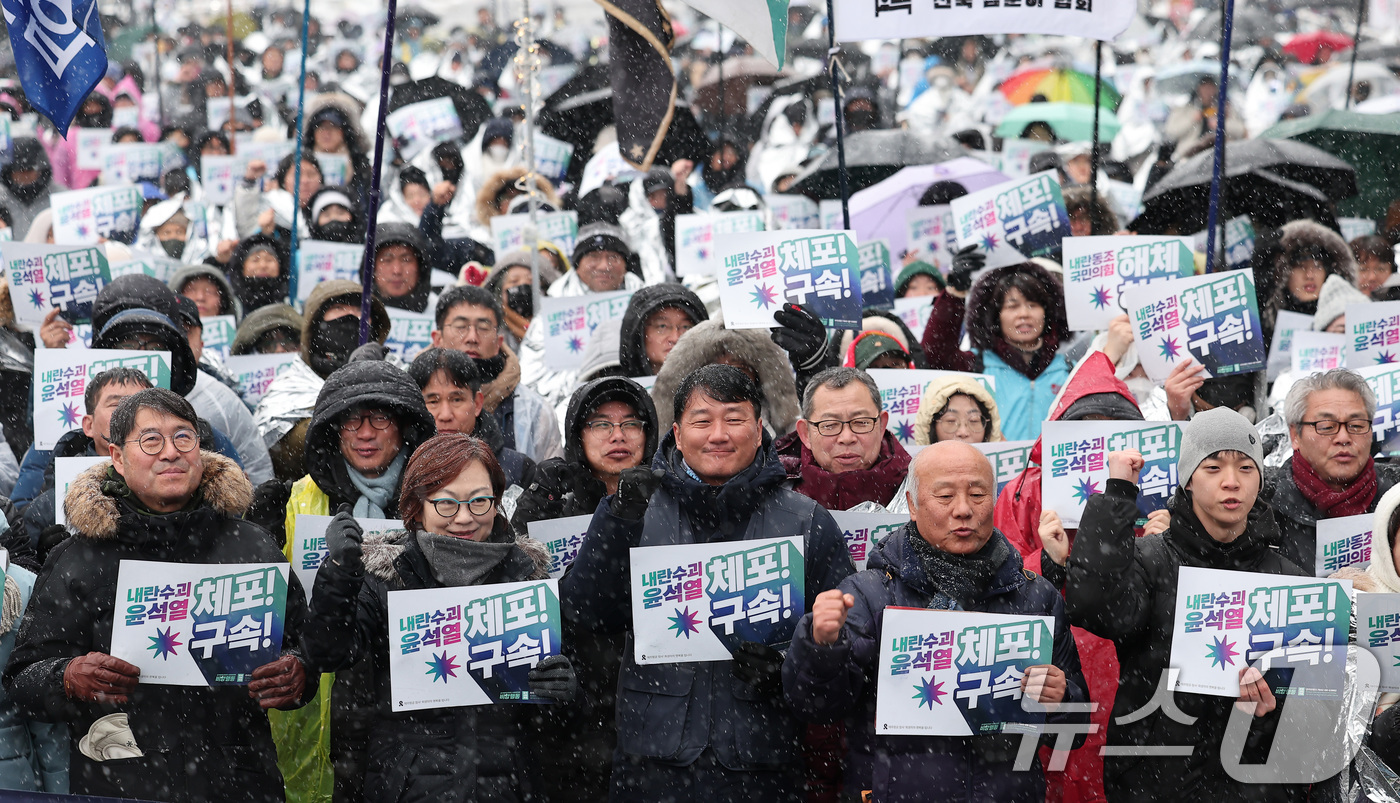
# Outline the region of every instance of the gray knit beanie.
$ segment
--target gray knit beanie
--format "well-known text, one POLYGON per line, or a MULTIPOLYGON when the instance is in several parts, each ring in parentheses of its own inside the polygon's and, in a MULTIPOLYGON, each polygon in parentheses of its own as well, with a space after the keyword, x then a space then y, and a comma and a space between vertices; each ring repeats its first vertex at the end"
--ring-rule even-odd
POLYGON ((1187 484, 1199 464, 1214 454, 1224 451, 1236 451, 1246 455, 1255 462, 1257 468, 1261 469, 1264 457, 1260 438, 1253 424, 1239 412, 1226 407, 1218 407, 1197 414, 1183 426, 1183 432, 1178 462, 1178 480, 1183 485, 1187 484))

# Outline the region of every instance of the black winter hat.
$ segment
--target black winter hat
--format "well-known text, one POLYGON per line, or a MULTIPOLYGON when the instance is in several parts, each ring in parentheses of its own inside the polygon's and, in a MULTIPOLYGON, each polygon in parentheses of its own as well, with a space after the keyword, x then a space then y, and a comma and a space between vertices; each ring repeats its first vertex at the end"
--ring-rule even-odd
MULTIPOLYGON (((155 311, 171 321, 179 320, 176 295, 165 283, 144 274, 130 274, 113 279, 98 294, 93 305, 93 329, 95 333, 101 332, 112 317, 125 310, 144 309, 155 311)), ((184 328, 179 327, 181 336, 184 328)))
POLYGON ((97 349, 112 349, 124 338, 133 334, 145 334, 159 339, 163 350, 170 351, 171 390, 184 397, 194 389, 198 371, 197 364, 182 326, 166 315, 147 309, 127 309, 110 317, 100 331, 93 337, 92 348, 97 349))
POLYGON ((626 240, 626 235, 618 226, 602 222, 596 222, 579 228, 575 248, 570 261, 576 267, 585 255, 599 251, 612 251, 627 259, 631 257, 632 251, 626 240))
POLYGON ((1092 415, 1100 415, 1110 420, 1143 420, 1143 415, 1135 404, 1118 393, 1105 392, 1086 395, 1075 402, 1057 419, 1063 421, 1081 421, 1092 415))

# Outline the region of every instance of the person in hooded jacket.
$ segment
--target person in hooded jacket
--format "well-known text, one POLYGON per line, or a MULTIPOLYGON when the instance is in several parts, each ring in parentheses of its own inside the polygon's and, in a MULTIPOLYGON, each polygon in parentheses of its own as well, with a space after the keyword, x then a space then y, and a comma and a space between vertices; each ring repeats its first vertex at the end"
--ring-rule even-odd
MULTIPOLYGON (((1242 415, 1225 407, 1201 412, 1183 426, 1177 466, 1181 483, 1168 505, 1171 521, 1164 531, 1136 538, 1138 476, 1145 462, 1135 449, 1108 454, 1109 475, 1104 492, 1088 497, 1068 563, 1065 599, 1071 622, 1114 644, 1121 672, 1106 743, 1118 750, 1104 758, 1103 784, 1108 801, 1157 801, 1199 799, 1235 801, 1294 801, 1306 798, 1306 787, 1282 784, 1244 784, 1231 778, 1222 765, 1222 741, 1237 702, 1226 697, 1167 691, 1179 569, 1189 567, 1296 576, 1309 575, 1271 548, 1278 536, 1272 512, 1261 497, 1263 450, 1257 431, 1242 415), (1190 746, 1188 753, 1135 753, 1122 748, 1179 747, 1190 746), (1164 705, 1153 702, 1162 694, 1169 701, 1164 705)), ((1243 750, 1233 748, 1242 763, 1253 763, 1267 750, 1280 716, 1270 686, 1254 667, 1240 667, 1241 704, 1255 703, 1243 750)))
POLYGON ((245 315, 267 305, 285 303, 288 298, 291 272, 290 255, 283 242, 270 235, 259 233, 239 241, 225 267, 226 278, 245 315))
MULTIPOLYGON (((401 485, 407 461, 417 448, 435 434, 435 425, 416 384, 404 371, 380 360, 354 360, 329 375, 319 393, 305 439, 305 476, 293 483, 284 510, 285 553, 290 557, 299 514, 329 515, 347 505, 356 517, 398 518, 401 485)), ((279 762, 288 780, 289 798, 331 793, 332 786, 356 799, 363 780, 366 744, 374 688, 363 666, 337 675, 322 675, 320 712, 303 711, 273 718, 273 732, 279 746, 279 762)))
MULTIPOLYGON (((596 633, 624 633, 631 628, 630 548, 791 536, 804 538, 805 600, 835 587, 854 571, 841 531, 828 512, 812 500, 784 488, 786 477, 763 427, 763 399, 757 387, 741 370, 725 365, 706 365, 688 376, 675 395, 670 411, 678 423, 662 442, 650 466, 622 471, 617 492, 599 505, 576 557, 560 582, 561 613, 572 626, 596 633)), ((800 726, 780 697, 782 653, 766 645, 743 641, 731 661, 644 665, 636 662, 629 632, 618 687, 617 715, 618 745, 612 766, 612 801, 801 801, 800 726)))
MULTIPOLYGON (((505 317, 504 345, 513 353, 519 353, 522 340, 534 315, 533 274, 535 267, 535 253, 527 249, 519 249, 500 255, 482 287, 500 300, 505 317)), ((549 288, 561 275, 550 252, 542 246, 538 252, 538 266, 541 292, 547 294, 549 288)), ((569 264, 565 261, 566 271, 569 264)))
POLYGON ((990 443, 1004 440, 1000 428, 1000 417, 994 396, 979 381, 961 376, 947 376, 932 380, 926 387, 914 421, 914 444, 927 445, 945 440, 958 440, 970 443, 990 443))
POLYGON ((677 283, 667 283, 642 288, 632 295, 622 320, 619 345, 619 358, 624 375, 631 377, 652 376, 658 373, 671 351, 682 336, 696 325, 709 319, 709 313, 695 292, 677 283))
POLYGON ((238 328, 230 348, 230 355, 237 356, 260 354, 299 353, 301 335, 304 325, 304 318, 289 304, 272 304, 260 308, 245 316, 238 328))
POLYGON ((431 286, 431 271, 428 258, 429 244, 417 228, 407 223, 381 223, 376 227, 375 240, 374 294, 385 306, 422 313, 435 308, 438 299, 431 286))
MULTIPOLYGON (((334 280, 319 284, 308 296, 299 340, 301 359, 285 368, 270 385, 254 413, 255 422, 269 449, 276 477, 284 482, 304 476, 304 450, 307 428, 324 381, 333 372, 347 363, 351 354, 358 346, 362 290, 358 281, 334 280)), ((391 327, 387 313, 378 299, 371 299, 370 340, 382 344, 387 338, 391 327)))
POLYGON ((352 196, 350 188, 342 186, 323 186, 310 200, 307 221, 308 230, 312 238, 325 241, 347 243, 360 243, 364 241, 365 231, 358 204, 352 196))
POLYGON ((357 122, 363 106, 349 95, 338 93, 322 93, 307 99, 304 131, 312 145, 312 154, 318 157, 322 154, 345 157, 350 161, 344 183, 363 209, 372 171, 368 157, 365 136, 357 122))
MULTIPOLYGON (((365 536, 356 520, 342 509, 326 528, 329 554, 317 575, 306 645, 321 669, 341 670, 365 663, 374 703, 365 713, 371 720, 364 762, 364 800, 370 803, 446 801, 450 803, 529 801, 533 774, 544 774, 545 765, 530 766, 524 760, 534 705, 484 705, 393 713, 390 677, 388 592, 401 590, 458 587, 547 579, 548 555, 541 544, 515 534, 497 504, 506 487, 502 472, 484 442, 461 433, 444 433, 425 441, 407 466, 398 506, 406 528, 365 536)), ((578 687, 569 659, 562 654, 543 659, 529 673, 529 694, 558 703, 571 703, 578 687)))
POLYGON ((200 316, 205 317, 232 315, 236 322, 242 317, 243 307, 228 280, 219 269, 206 264, 184 266, 171 275, 168 285, 171 290, 194 301, 198 307, 200 316))
POLYGON ((1261 321, 1265 336, 1271 337, 1279 311, 1289 311, 1309 315, 1315 314, 1325 280, 1332 275, 1338 275, 1351 284, 1355 284, 1356 262, 1351 249, 1339 234, 1312 220, 1295 220, 1284 225, 1279 233, 1272 269, 1272 292, 1266 299, 1260 298, 1261 321))
POLYGON ((178 193, 169 199, 155 204, 146 210, 141 218, 137 246, 153 252, 163 253, 186 264, 198 264, 210 256, 209 244, 206 239, 196 234, 194 224, 183 208, 186 197, 184 193, 178 193))
MULTIPOLYGON (((900 531, 879 541, 865 570, 847 577, 838 589, 822 593, 797 626, 783 673, 785 698, 800 716, 816 723, 846 718, 851 738, 845 789, 850 797, 870 789, 879 801, 988 800, 1039 803, 1046 798, 1046 779, 1039 761, 1026 771, 1013 771, 1023 737, 1010 734, 982 734, 970 737, 882 736, 875 732, 876 686, 884 610, 890 606, 1054 617, 1052 660, 1027 669, 1023 685, 1025 695, 1043 704, 1090 702, 1074 642, 1069 636, 1063 599, 1049 583, 1024 569, 1020 556, 991 524, 990 491, 995 488, 995 475, 985 456, 963 443, 945 442, 930 446, 914 460, 907 495, 912 520, 900 531)), ((1088 716, 1069 710, 1047 714, 1048 725, 1083 725, 1088 716)), ((1057 737, 1041 736, 1042 744, 1052 743, 1057 737)))
MULTIPOLYGON (((492 218, 509 213, 511 202, 525 191, 519 186, 527 171, 523 166, 500 169, 484 178, 476 196, 474 228, 468 233, 470 237, 479 242, 495 242, 490 233, 490 222, 492 218)), ((552 183, 545 179, 537 177, 536 184, 542 202, 557 210, 562 208, 552 183)))
POLYGON ((0 167, 0 203, 11 213, 10 226, 17 233, 27 233, 37 215, 50 206, 50 196, 54 193, 65 191, 65 187, 55 181, 49 159, 39 141, 32 137, 17 137, 13 139, 10 161, 0 167))
POLYGON ((986 373, 994 378, 1003 431, 1008 440, 1029 440, 1038 437, 1041 424, 1069 374, 1070 367, 1062 351, 1071 334, 1065 315, 1062 289, 1059 280, 1037 263, 1029 262, 988 271, 973 287, 971 275, 983 265, 986 257, 971 246, 956 254, 946 290, 935 301, 921 341, 929 368, 986 373), (964 323, 974 351, 962 352, 958 345, 964 323))

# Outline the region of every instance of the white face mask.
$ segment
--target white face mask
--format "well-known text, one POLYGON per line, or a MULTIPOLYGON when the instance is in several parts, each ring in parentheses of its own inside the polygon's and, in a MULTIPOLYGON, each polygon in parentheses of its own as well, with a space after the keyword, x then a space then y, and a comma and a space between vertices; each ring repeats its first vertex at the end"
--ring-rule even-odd
POLYGON ((504 145, 491 145, 488 149, 488 153, 492 159, 498 162, 504 162, 509 154, 509 147, 504 145))
POLYGON ((1132 377, 1123 381, 1129 388, 1139 405, 1145 402, 1157 385, 1150 379, 1146 377, 1132 377))

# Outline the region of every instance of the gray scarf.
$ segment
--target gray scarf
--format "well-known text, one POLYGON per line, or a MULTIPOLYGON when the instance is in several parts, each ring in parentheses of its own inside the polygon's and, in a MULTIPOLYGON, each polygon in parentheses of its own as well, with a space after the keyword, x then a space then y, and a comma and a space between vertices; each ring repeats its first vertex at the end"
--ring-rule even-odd
POLYGON ((495 542, 489 541, 479 542, 468 539, 419 531, 415 535, 418 544, 424 554, 434 578, 444 587, 470 586, 478 584, 505 559, 515 545, 513 541, 495 542))
POLYGON ((936 548, 919 535, 914 525, 910 521, 908 538, 923 570, 935 586, 965 610, 971 610, 973 603, 985 593, 997 570, 1010 557, 1011 547, 1001 534, 994 531, 990 540, 977 552, 967 555, 953 555, 936 548))
POLYGON ((355 501, 352 512, 355 517, 370 518, 388 518, 386 511, 392 506, 392 499, 399 489, 399 483, 407 458, 407 452, 403 448, 382 474, 376 477, 367 477, 355 470, 347 464, 346 468, 351 482, 360 493, 360 497, 355 501))

